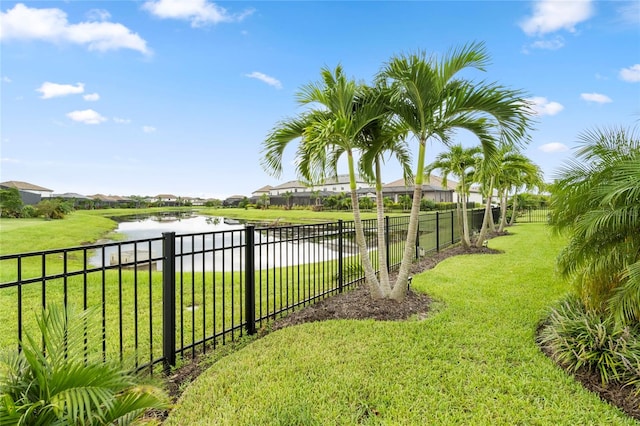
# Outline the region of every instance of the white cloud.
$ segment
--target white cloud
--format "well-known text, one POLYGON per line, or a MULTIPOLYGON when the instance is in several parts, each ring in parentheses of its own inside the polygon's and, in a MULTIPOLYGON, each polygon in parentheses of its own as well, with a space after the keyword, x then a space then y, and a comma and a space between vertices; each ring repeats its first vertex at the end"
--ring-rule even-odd
POLYGON ((143 9, 160 18, 164 19, 171 18, 191 21, 191 27, 201 27, 209 24, 213 24, 242 21, 246 17, 253 13, 254 9, 248 9, 238 14, 231 14, 226 9, 206 0, 148 0, 143 5, 143 9))
POLYGON ((143 132, 148 133, 152 133, 156 131, 157 129, 155 127, 146 125, 144 126, 142 126, 142 128, 143 132))
POLYGON ((114 117, 113 120, 115 123, 120 124, 127 124, 131 123, 131 121, 130 119, 126 119, 122 118, 114 117))
POLYGON ((9 77, 5 76, 2 77, 2 82, 7 83, 11 83, 12 81, 9 77))
POLYGON ((107 121, 107 118, 101 115, 97 112, 91 109, 79 111, 74 111, 67 114, 67 116, 72 120, 86 124, 99 124, 102 122, 107 121))
POLYGON ((89 101, 97 101, 100 99, 100 95, 97 93, 93 93, 91 94, 87 94, 83 96, 84 100, 89 101))
MULTIPOLYGON (((11 9, 6 12, 0 12, 0 39, 7 40, 13 39, 20 40, 40 40, 53 43, 68 42, 86 46, 90 50, 104 51, 125 48, 136 50, 145 54, 151 53, 147 47, 146 41, 123 25, 118 23, 93 21, 70 24, 67 20, 67 14, 58 8, 41 9, 28 7, 19 2, 11 9)), ((105 14, 100 15, 103 19, 105 14)))
POLYGON ((564 38, 560 36, 558 36, 553 39, 549 40, 538 40, 532 43, 531 43, 530 47, 536 49, 553 50, 557 50, 561 48, 565 45, 564 38))
POLYGON ((605 95, 596 93, 581 93, 581 98, 589 102, 602 103, 600 104, 607 103, 611 103, 612 99, 605 95))
POLYGON ((544 97, 534 97, 532 98, 526 99, 530 104, 530 108, 533 110, 534 114, 541 116, 548 115, 555 115, 564 109, 564 106, 559 103, 554 101, 550 101, 544 97))
POLYGON ((628 24, 636 25, 640 24, 640 2, 633 1, 631 2, 625 3, 617 9, 618 14, 622 22, 628 24))
POLYGON ((550 143, 539 146, 539 150, 548 153, 564 152, 569 150, 569 148, 565 145, 561 143, 557 142, 552 142, 554 143, 550 143))
POLYGON ((273 77, 272 77, 260 72, 253 72, 249 74, 245 74, 246 77, 257 79, 261 81, 278 89, 282 89, 282 85, 280 81, 273 77))
POLYGON ((91 21, 106 21, 110 19, 111 18, 111 14, 106 10, 102 9, 92 9, 86 14, 87 18, 91 21))
POLYGON ((12 158, 6 157, 2 157, 4 158, 0 158, 0 162, 7 163, 20 163, 20 160, 12 158))
POLYGON ((41 99, 47 99, 65 96, 73 94, 79 94, 84 92, 84 83, 76 83, 76 85, 66 84, 60 84, 48 82, 44 82, 36 91, 41 92, 42 94, 41 99))
POLYGON ((622 80, 629 82, 640 82, 640 64, 636 64, 628 68, 624 68, 620 71, 619 75, 622 80))
POLYGON ((592 0, 539 0, 534 3, 533 11, 533 15, 520 22, 520 26, 527 35, 542 35, 564 29, 570 32, 575 32, 575 25, 590 18, 593 14, 592 0))

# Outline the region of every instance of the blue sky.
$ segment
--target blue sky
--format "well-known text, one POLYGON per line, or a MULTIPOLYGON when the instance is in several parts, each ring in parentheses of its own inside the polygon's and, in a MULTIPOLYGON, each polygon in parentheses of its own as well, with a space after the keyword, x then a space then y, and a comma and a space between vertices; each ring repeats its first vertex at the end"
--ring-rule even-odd
MULTIPOLYGON (((199 0, 4 2, 0 3, 1 90, 0 181, 24 180, 63 193, 131 195, 171 194, 184 196, 224 198, 236 194, 247 195, 266 184, 274 185, 296 178, 293 165, 294 145, 285 153, 285 171, 279 180, 267 175, 260 166, 261 143, 277 122, 300 112, 294 94, 304 84, 318 80, 321 67, 342 64, 348 75, 368 83, 391 56, 421 50, 438 55, 453 47, 474 41, 484 41, 493 62, 485 72, 469 72, 466 76, 524 90, 537 107, 537 124, 525 153, 542 168, 549 181, 574 148, 580 132, 598 127, 637 125, 640 118, 640 1, 425 1, 421 2, 253 1, 214 2, 199 0)), ((400 178, 400 170, 391 160, 384 169, 385 182, 400 178)), ((432 143, 427 160, 432 160, 444 147, 432 143)), ((477 142, 462 133, 459 139, 468 146, 477 142)))

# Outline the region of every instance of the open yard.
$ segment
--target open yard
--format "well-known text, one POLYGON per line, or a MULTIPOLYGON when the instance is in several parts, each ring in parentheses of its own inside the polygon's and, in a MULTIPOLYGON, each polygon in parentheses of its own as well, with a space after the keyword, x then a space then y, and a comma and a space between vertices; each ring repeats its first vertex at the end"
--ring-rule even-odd
POLYGON ((551 238, 545 226, 535 224, 510 228, 511 235, 491 240, 488 246, 505 252, 497 255, 468 255, 450 258, 431 270, 414 277, 412 287, 437 299, 428 318, 399 322, 336 320, 310 323, 278 330, 219 360, 189 387, 170 416, 168 424, 306 424, 539 424, 543 425, 608 424, 637 424, 633 420, 588 391, 540 352, 534 341, 535 328, 549 307, 569 290, 554 274, 555 257, 563 241, 551 238))

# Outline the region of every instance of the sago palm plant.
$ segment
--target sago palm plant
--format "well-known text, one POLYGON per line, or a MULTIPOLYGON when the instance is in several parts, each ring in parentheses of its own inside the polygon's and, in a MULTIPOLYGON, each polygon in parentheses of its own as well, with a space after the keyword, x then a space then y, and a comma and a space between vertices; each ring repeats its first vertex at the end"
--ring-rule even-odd
POLYGON ((100 359, 93 359, 85 345, 85 336, 92 331, 88 329, 90 311, 84 311, 71 316, 63 309, 53 306, 43 312, 37 320, 41 336, 27 335, 21 346, 21 351, 3 355, 0 361, 0 425, 103 425, 110 424, 125 425, 133 423, 148 409, 168 409, 168 401, 161 391, 153 386, 140 384, 136 377, 124 371, 120 365, 105 363, 100 359))

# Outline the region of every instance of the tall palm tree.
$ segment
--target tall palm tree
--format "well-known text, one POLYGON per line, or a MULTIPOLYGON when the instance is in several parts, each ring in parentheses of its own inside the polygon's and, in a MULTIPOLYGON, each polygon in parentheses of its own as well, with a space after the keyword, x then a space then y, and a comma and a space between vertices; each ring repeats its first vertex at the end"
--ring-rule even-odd
POLYGON ((384 113, 383 105, 375 99, 369 99, 363 86, 346 77, 340 65, 333 70, 322 68, 320 82, 307 84, 297 93, 298 103, 311 108, 297 117, 279 122, 268 136, 264 144, 262 166, 271 174, 279 176, 282 170, 282 158, 285 148, 294 140, 299 140, 296 165, 298 174, 308 182, 321 182, 328 176, 336 176, 338 159, 346 154, 350 182, 351 204, 353 210, 356 239, 365 276, 373 298, 384 297, 367 251, 367 247, 360 215, 356 183, 356 164, 354 157, 358 150, 358 142, 364 129, 384 113))
POLYGON ((448 143, 454 129, 464 129, 476 135, 480 141, 485 155, 492 155, 499 140, 513 145, 522 142, 529 127, 530 110, 523 98, 523 92, 510 89, 495 83, 477 82, 461 77, 460 73, 470 68, 482 70, 488 65, 489 57, 483 43, 472 43, 450 51, 440 58, 429 58, 423 53, 395 56, 383 68, 378 78, 387 82, 394 91, 392 106, 397 116, 417 141, 417 163, 414 173, 414 193, 407 239, 399 274, 392 292, 392 298, 399 300, 404 298, 411 260, 415 243, 424 173, 426 147, 429 140, 448 143))
POLYGON ((390 91, 382 85, 367 89, 370 94, 369 99, 375 99, 380 102, 385 113, 368 125, 360 135, 359 146, 362 154, 359 163, 360 174, 375 182, 377 222, 377 236, 379 271, 379 282, 382 294, 386 296, 390 296, 391 288, 388 271, 387 254, 387 247, 384 214, 384 199, 382 189, 383 184, 382 173, 382 165, 387 157, 394 156, 401 166, 405 180, 410 181, 411 177, 411 156, 406 139, 406 130, 398 121, 394 119, 393 112, 389 107, 390 101, 389 97, 390 91))
POLYGON ((544 186, 543 173, 539 166, 530 161, 530 164, 520 170, 514 170, 514 180, 512 200, 512 214, 509 223, 511 227, 515 222, 518 210, 518 199, 519 191, 524 188, 525 191, 530 191, 536 188, 539 192, 544 186))
POLYGON ((551 222, 555 229, 568 235, 570 243, 562 250, 558 263, 562 274, 572 280, 582 301, 590 310, 602 313, 611 313, 619 321, 636 325, 640 323, 640 138, 635 131, 621 128, 588 131, 580 135, 576 159, 568 163, 560 172, 557 181, 552 185, 551 222))
POLYGON ((442 185, 447 188, 447 179, 450 174, 458 178, 459 184, 456 190, 458 194, 457 210, 462 223, 461 238, 462 245, 466 248, 471 247, 470 230, 467 214, 467 204, 471 186, 479 163, 482 150, 480 146, 465 148, 460 144, 450 145, 448 150, 441 153, 436 157, 435 161, 429 164, 425 170, 425 175, 429 180, 429 177, 434 170, 440 170, 442 177, 442 185))
POLYGON ((504 149, 501 153, 500 161, 494 173, 496 185, 499 194, 501 211, 498 232, 503 232, 507 224, 508 195, 510 191, 523 185, 530 181, 533 186, 537 185, 542 181, 541 170, 527 157, 523 154, 515 150, 504 149))

